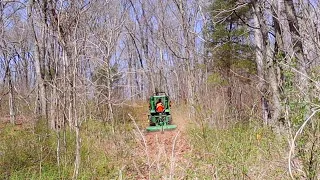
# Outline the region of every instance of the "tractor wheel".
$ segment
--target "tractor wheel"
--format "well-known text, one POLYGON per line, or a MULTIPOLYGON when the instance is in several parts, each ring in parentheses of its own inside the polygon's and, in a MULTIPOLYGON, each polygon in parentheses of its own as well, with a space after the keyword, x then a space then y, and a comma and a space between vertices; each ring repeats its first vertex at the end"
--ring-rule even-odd
POLYGON ((152 122, 150 122, 150 126, 155 126, 156 124, 152 122))
POLYGON ((156 125, 153 121, 152 123, 152 119, 151 115, 148 115, 149 125, 151 126, 155 126, 156 125))
POLYGON ((151 121, 149 122, 150 126, 156 126, 156 124, 151 121))

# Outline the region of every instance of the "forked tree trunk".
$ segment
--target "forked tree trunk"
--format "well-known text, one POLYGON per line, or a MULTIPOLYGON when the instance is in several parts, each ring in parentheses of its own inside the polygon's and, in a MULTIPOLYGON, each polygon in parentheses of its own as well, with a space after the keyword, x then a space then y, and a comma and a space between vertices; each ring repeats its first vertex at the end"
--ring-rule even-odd
MULTIPOLYGON (((34 2, 30 0, 30 4, 28 6, 28 11, 30 19, 29 20, 29 26, 32 30, 32 35, 35 43, 34 54, 34 64, 36 73, 36 77, 38 86, 38 92, 40 100, 40 113, 42 117, 47 119, 47 102, 46 97, 45 84, 44 79, 41 73, 41 71, 43 71, 42 67, 44 66, 40 65, 43 63, 44 59, 42 59, 41 52, 43 47, 42 47, 36 32, 35 27, 34 20, 33 22, 34 16, 33 12, 34 2)), ((43 27, 41 30, 41 32, 43 35, 44 37, 45 29, 44 24, 43 27)), ((44 40, 44 38, 41 39, 44 40)))

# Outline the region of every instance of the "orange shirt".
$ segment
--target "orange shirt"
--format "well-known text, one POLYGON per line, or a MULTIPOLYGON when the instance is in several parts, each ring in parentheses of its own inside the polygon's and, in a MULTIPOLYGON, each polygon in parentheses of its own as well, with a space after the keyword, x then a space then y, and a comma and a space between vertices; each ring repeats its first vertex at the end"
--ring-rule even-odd
POLYGON ((158 113, 163 112, 165 108, 164 107, 162 103, 158 103, 156 106, 156 110, 158 113))

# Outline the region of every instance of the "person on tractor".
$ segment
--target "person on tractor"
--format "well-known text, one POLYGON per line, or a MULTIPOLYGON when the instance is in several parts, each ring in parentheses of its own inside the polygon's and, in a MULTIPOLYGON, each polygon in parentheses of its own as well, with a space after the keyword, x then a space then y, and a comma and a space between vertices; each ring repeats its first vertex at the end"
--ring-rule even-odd
POLYGON ((156 104, 156 112, 160 113, 164 112, 165 108, 162 102, 161 103, 161 99, 160 98, 156 104))

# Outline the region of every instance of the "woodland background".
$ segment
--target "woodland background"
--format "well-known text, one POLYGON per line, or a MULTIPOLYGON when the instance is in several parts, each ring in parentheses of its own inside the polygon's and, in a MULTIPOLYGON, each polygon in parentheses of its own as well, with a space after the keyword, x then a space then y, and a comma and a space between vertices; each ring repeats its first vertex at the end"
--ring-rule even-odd
POLYGON ((187 128, 185 137, 193 150, 189 155, 190 163, 182 170, 170 171, 170 177, 164 169, 152 170, 150 163, 147 169, 149 179, 165 178, 278 179, 319 179, 320 165, 319 81, 320 61, 320 2, 316 0, 166 0, 92 0, 83 1, 61 0, 1 0, 0 5, 0 104, 1 125, 0 134, 0 177, 6 179, 37 178, 104 178, 135 179, 141 176, 141 168, 146 162, 143 158, 132 164, 129 157, 134 157, 134 141, 144 125, 149 96, 153 94, 156 88, 167 93, 171 98, 176 112, 184 112, 187 128))

